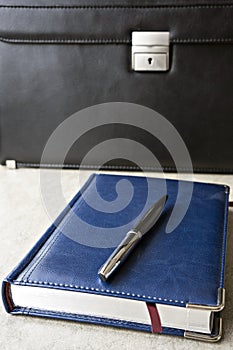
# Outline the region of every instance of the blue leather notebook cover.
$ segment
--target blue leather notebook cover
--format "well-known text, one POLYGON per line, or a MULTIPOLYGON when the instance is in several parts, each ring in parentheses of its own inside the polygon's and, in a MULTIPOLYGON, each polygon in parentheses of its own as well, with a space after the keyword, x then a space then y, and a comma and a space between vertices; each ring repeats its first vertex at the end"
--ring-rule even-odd
MULTIPOLYGON (((10 289, 12 284, 61 290, 65 290, 144 301, 150 305, 154 303, 178 306, 184 309, 189 304, 209 306, 218 309, 219 301, 219 293, 224 287, 224 272, 226 241, 229 187, 222 185, 193 183, 193 191, 190 205, 180 224, 170 233, 166 233, 167 224, 175 204, 178 188, 178 180, 166 180, 168 199, 163 212, 158 222, 144 238, 110 280, 105 283, 98 278, 98 270, 127 232, 138 219, 143 212, 159 199, 165 181, 161 179, 119 175, 92 174, 80 192, 76 195, 54 223, 21 262, 5 280, 2 287, 3 300, 7 311, 13 314, 21 314, 66 319, 143 330, 151 332, 153 327, 139 323, 53 311, 21 307, 12 302, 10 289), (107 212, 101 209, 102 202, 108 203, 107 212), (146 202, 150 188, 150 199, 146 202), (117 198, 117 189, 121 190, 117 198), (118 187, 121 179, 122 188, 118 187), (119 198, 118 206, 114 207, 119 198), (126 196, 131 196, 129 201, 126 196)), ((160 332, 169 334, 184 335, 186 330, 162 327, 160 332)))

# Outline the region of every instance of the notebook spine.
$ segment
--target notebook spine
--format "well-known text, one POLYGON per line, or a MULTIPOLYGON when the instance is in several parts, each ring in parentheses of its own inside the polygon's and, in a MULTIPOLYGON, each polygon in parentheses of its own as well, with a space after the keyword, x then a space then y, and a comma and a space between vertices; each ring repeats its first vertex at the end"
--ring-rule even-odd
POLYGON ((13 284, 18 275, 23 272, 38 252, 44 245, 51 236, 57 227, 65 217, 77 201, 81 196, 83 192, 87 189, 97 174, 92 174, 84 185, 81 189, 57 218, 40 239, 33 247, 30 251, 13 270, 4 280, 2 284, 2 293, 3 303, 7 312, 11 312, 14 308, 11 296, 10 288, 10 284, 13 284))

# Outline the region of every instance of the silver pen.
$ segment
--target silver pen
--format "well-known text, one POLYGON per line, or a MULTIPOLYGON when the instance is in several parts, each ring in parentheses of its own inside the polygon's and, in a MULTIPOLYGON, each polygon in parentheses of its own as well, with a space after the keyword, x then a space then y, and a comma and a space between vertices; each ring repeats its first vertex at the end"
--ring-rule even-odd
POLYGON ((145 214, 142 218, 133 229, 128 232, 125 237, 113 252, 107 260, 101 267, 98 272, 98 274, 102 281, 106 281, 109 277, 125 260, 129 254, 138 243, 141 239, 154 225, 160 216, 162 212, 168 197, 169 196, 165 195, 156 202, 145 214))

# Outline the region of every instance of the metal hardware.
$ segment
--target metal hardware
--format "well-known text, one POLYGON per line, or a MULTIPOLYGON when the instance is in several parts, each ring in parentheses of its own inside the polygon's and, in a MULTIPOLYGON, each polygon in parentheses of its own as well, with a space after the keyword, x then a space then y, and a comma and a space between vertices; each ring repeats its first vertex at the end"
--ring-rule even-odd
POLYGON ((136 71, 167 71, 169 68, 169 32, 146 32, 136 31, 132 33, 132 69, 136 71))
POLYGON ((216 316, 214 320, 214 333, 212 334, 205 334, 196 332, 186 331, 184 333, 184 337, 188 339, 205 341, 206 342, 216 342, 220 340, 222 336, 222 318, 217 316, 216 316))
POLYGON ((186 307, 192 309, 197 309, 210 311, 214 312, 214 333, 209 335, 207 334, 198 333, 198 332, 185 331, 184 336, 184 337, 189 339, 200 340, 208 342, 216 342, 220 340, 222 335, 222 318, 215 314, 222 311, 225 305, 225 289, 223 288, 218 288, 218 290, 217 305, 213 306, 207 305, 201 305, 188 303, 187 302, 186 307))
POLYGON ((17 165, 16 160, 6 160, 5 164, 8 169, 16 169, 17 167, 17 165))
POLYGON ((223 288, 218 288, 218 294, 217 305, 215 306, 206 305, 202 305, 187 303, 186 306, 188 308, 197 309, 208 310, 214 312, 218 312, 222 311, 225 305, 225 289, 223 288))

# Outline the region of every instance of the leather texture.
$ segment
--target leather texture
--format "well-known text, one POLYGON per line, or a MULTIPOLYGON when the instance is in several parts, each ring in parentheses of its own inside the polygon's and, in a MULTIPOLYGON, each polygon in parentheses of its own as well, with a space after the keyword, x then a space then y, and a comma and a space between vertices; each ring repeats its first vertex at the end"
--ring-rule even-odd
POLYGON ((105 283, 97 277, 98 269, 109 256, 114 248, 101 248, 94 245, 101 237, 101 229, 105 227, 105 244, 110 244, 116 235, 115 227, 117 227, 117 238, 115 245, 119 243, 128 230, 127 222, 132 229, 133 222, 161 196, 162 180, 151 178, 105 175, 92 175, 82 190, 74 198, 69 205, 24 259, 5 280, 3 284, 3 298, 7 311, 16 314, 27 314, 106 324, 149 331, 149 327, 138 324, 115 322, 77 315, 36 310, 28 310, 10 305, 7 285, 12 283, 21 285, 36 286, 85 292, 123 298, 130 298, 147 302, 161 303, 185 307, 188 302, 196 304, 216 305, 218 288, 224 288, 224 272, 228 203, 228 188, 222 185, 198 183, 194 183, 192 200, 185 217, 177 228, 170 234, 165 234, 165 228, 176 199, 178 182, 174 180, 166 180, 168 194, 168 198, 164 212, 155 227, 151 229, 127 259, 127 263, 121 266, 121 270, 105 283), (109 207, 116 196, 116 186, 120 180, 129 180, 134 190, 132 199, 125 209, 114 213, 105 213, 94 210, 89 204, 92 200, 96 205, 95 187, 101 199, 107 200, 109 207), (142 199, 147 197, 148 183, 154 195, 144 204, 142 199), (92 235, 89 244, 81 240, 92 235), (81 219, 82 224, 77 226, 76 217, 81 219), (90 225, 94 228, 92 232, 90 225))
MULTIPOLYGON (((233 1, 195 0, 190 1, 154 0, 133 1, 103 0, 97 4, 91 0, 85 1, 46 1, 38 0, 32 3, 28 0, 18 2, 11 0, 1 0, 0 11, 0 101, 1 105, 0 126, 0 161, 4 164, 6 159, 15 159, 19 166, 38 166, 45 145, 49 137, 59 124, 74 113, 87 107, 106 102, 128 102, 146 106, 158 112, 171 122, 183 139, 190 153, 195 171, 218 172, 233 172, 232 159, 232 119, 233 101, 232 97, 233 59, 233 1), (131 34, 133 30, 170 31, 170 68, 168 72, 139 73, 131 71, 131 34)), ((121 137, 134 140, 142 144, 155 154, 165 170, 170 171, 176 169, 174 163, 167 149, 150 133, 134 127, 111 124, 91 130, 80 138, 72 147, 65 160, 67 166, 78 166, 91 148, 107 139, 121 137)), ((120 158, 104 164, 119 169, 136 165, 120 158)), ((100 154, 91 164, 82 165, 102 166, 105 158, 100 154)), ((141 162, 145 168, 158 169, 143 155, 141 162)), ((47 165, 55 164, 57 159, 48 159, 47 165)))

